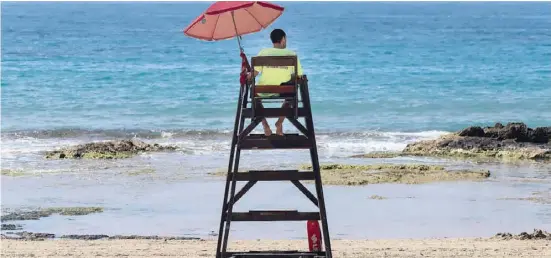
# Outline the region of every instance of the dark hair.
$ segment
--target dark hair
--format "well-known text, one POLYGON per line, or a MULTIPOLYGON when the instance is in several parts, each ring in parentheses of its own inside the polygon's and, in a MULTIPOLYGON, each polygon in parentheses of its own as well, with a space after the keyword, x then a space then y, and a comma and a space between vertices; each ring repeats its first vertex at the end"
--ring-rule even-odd
POLYGON ((271 42, 275 44, 276 43, 280 43, 281 41, 286 35, 284 31, 280 29, 275 29, 271 32, 270 36, 271 42))

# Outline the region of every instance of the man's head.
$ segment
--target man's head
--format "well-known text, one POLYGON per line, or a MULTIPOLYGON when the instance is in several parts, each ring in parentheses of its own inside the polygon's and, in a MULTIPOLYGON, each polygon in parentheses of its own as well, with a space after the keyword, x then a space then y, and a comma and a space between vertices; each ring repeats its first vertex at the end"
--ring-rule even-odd
POLYGON ((271 32, 270 37, 272 42, 275 48, 286 48, 286 35, 284 31, 280 29, 275 29, 271 32))

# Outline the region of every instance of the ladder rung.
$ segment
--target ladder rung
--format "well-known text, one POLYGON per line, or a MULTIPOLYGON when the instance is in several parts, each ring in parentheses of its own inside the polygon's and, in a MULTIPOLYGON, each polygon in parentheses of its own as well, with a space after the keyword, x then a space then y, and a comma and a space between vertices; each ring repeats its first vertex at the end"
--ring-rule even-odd
POLYGON ((232 257, 237 258, 242 257, 253 258, 260 257, 258 258, 273 257, 290 257, 296 258, 305 257, 326 257, 326 253, 322 251, 318 252, 296 251, 250 251, 248 252, 228 252, 223 256, 228 258, 232 257))
POLYGON ((269 170, 259 171, 256 170, 252 171, 235 173, 236 181, 274 181, 297 180, 314 180, 315 176, 314 172, 310 171, 306 171, 300 172, 297 170, 269 170))
POLYGON ((240 212, 236 212, 232 213, 231 220, 234 221, 295 221, 316 220, 320 220, 319 212, 299 212, 295 210, 282 211, 274 210, 267 210, 265 211, 258 211, 240 212))
MULTIPOLYGON (((293 108, 264 108, 262 109, 257 109, 255 110, 257 118, 258 117, 266 117, 268 118, 285 116, 286 117, 294 117, 295 113, 295 109, 293 108)), ((252 109, 250 108, 245 108, 247 109, 243 109, 243 116, 246 118, 251 118, 252 116, 252 109)), ((298 116, 301 117, 305 117, 307 114, 305 108, 299 108, 298 111, 298 116)))
POLYGON ((312 143, 307 137, 303 135, 293 134, 286 134, 283 136, 276 135, 272 135, 268 137, 262 134, 251 134, 244 138, 238 148, 245 149, 308 149, 312 147, 312 143))

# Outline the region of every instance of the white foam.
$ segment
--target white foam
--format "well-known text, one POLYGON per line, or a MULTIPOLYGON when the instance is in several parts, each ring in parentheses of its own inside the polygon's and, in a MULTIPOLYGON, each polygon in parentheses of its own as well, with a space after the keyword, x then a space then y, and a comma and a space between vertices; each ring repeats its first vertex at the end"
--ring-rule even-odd
POLYGON ((451 133, 446 131, 429 130, 431 131, 413 132, 385 132, 381 134, 383 135, 396 136, 414 136, 422 138, 437 138, 445 134, 451 133))
MULTIPOLYGON (((366 132, 346 133, 333 133, 325 134, 320 132, 317 136, 317 141, 318 147, 323 155, 346 157, 352 155, 383 151, 401 151, 411 142, 436 138, 448 132, 440 131, 404 132, 389 132, 367 131, 366 132)), ((227 152, 230 148, 231 139, 230 130, 225 130, 220 134, 194 134, 181 136, 177 133, 161 131, 161 139, 150 140, 142 139, 148 142, 153 143, 176 145, 185 153, 197 155, 204 155, 227 152)), ((86 139, 66 138, 61 139, 59 138, 41 139, 30 137, 24 137, 15 139, 2 139, 2 144, 1 153, 3 161, 15 160, 22 156, 34 155, 40 152, 58 149, 62 147, 85 143, 86 139)), ((263 133, 258 127, 254 133, 263 133)))
POLYGON ((375 132, 371 131, 349 135, 341 135, 323 134, 318 136, 318 146, 325 155, 334 156, 339 156, 343 157, 358 154, 363 154, 373 152, 379 152, 383 151, 388 152, 398 152, 403 150, 408 144, 416 141, 434 139, 449 132, 441 131, 405 132, 375 132))
POLYGON ((164 138, 172 138, 174 134, 175 133, 162 131, 161 133, 161 137, 164 138))

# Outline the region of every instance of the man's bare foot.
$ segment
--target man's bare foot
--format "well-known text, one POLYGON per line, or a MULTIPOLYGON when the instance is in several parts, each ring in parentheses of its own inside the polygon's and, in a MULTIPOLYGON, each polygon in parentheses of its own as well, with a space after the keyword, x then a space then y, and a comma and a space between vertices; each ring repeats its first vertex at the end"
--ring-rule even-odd
POLYGON ((263 129, 264 127, 264 132, 266 136, 271 136, 272 134, 272 132, 269 126, 264 126, 263 129))
POLYGON ((276 134, 281 136, 285 135, 283 133, 283 128, 282 124, 284 123, 280 123, 276 122, 275 127, 276 125, 276 134))

